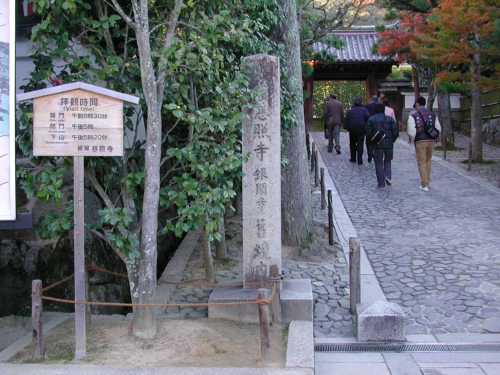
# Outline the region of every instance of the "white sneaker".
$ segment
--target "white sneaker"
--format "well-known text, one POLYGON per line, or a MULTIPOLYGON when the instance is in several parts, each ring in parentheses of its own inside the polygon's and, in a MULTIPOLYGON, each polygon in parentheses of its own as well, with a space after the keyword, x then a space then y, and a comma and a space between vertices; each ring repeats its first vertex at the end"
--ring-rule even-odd
POLYGON ((426 187, 419 186, 419 189, 423 191, 428 192, 429 190, 429 189, 426 185, 426 187))

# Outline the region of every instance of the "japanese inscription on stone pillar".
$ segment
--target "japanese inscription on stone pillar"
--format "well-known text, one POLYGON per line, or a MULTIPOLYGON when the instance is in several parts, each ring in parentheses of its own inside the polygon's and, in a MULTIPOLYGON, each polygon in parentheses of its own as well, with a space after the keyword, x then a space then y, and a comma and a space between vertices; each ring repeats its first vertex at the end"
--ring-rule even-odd
MULTIPOLYGON (((242 147, 243 155, 250 155, 247 162, 243 164, 243 224, 243 261, 244 283, 264 281, 269 278, 269 266, 276 265, 281 273, 281 155, 280 128, 280 76, 279 61, 277 57, 260 54, 248 57, 244 59, 250 72, 250 90, 259 87, 266 89, 258 96, 258 102, 254 103, 255 107, 246 111, 248 118, 243 121, 243 143, 242 147)), ((252 285, 244 288, 259 288, 263 285, 252 285)))

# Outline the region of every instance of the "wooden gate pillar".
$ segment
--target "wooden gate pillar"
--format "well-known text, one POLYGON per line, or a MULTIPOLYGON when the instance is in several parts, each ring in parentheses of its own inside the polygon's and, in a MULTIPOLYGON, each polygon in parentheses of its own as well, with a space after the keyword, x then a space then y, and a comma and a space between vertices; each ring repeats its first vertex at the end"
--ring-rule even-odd
POLYGON ((304 89, 309 93, 308 97, 304 101, 304 120, 306 128, 311 130, 314 128, 313 119, 313 76, 304 79, 304 89))

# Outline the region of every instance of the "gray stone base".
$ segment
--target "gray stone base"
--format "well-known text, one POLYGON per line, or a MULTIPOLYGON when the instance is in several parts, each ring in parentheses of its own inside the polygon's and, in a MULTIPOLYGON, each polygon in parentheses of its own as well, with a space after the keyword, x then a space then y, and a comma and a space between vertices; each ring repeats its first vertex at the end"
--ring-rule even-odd
MULTIPOLYGON (((231 320, 246 323, 259 323, 258 305, 254 304, 247 304, 245 305, 234 305, 208 306, 208 318, 212 319, 219 318, 231 320)), ((217 303, 240 302, 255 301, 257 297, 257 289, 245 289, 241 286, 217 286, 211 294, 207 303, 217 303)), ((242 283, 242 281, 235 281, 221 280, 220 283, 223 284, 236 283, 234 284, 242 283)))
POLYGON ((281 300, 282 322, 287 323, 294 320, 303 321, 313 321, 313 300, 311 282, 309 279, 291 279, 282 281, 281 300))
MULTIPOLYGON (((282 324, 287 323, 293 320, 309 321, 313 321, 313 306, 312 291, 310 280, 302 279, 298 280, 286 280, 282 281, 282 288, 280 294, 281 300, 282 324)), ((208 318, 221 318, 246 323, 259 323, 258 306, 254 304, 246 305, 230 305, 208 306, 208 318)), ((236 302, 255 301, 257 297, 257 290, 251 289, 245 289, 241 286, 217 286, 210 296, 208 303, 219 303, 236 302)), ((227 281, 221 280, 221 284, 234 283, 241 283, 241 281, 227 281)))
POLYGON ((377 341, 405 341, 405 315, 399 305, 387 302, 378 301, 370 305, 368 304, 359 304, 356 306, 357 312, 356 314, 357 338, 358 342, 377 341))

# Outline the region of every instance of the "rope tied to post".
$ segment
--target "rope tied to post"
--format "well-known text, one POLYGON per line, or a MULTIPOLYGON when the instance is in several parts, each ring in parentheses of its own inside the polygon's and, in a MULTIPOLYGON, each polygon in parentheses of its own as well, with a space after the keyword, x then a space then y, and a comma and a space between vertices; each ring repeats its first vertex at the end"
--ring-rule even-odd
MULTIPOLYGON (((165 282, 170 284, 181 285, 206 286, 234 286, 257 285, 261 285, 273 283, 270 297, 266 299, 257 299, 254 301, 232 302, 214 303, 194 303, 172 304, 163 304, 151 303, 147 304, 135 303, 105 302, 75 301, 57 298, 53 297, 43 296, 40 298, 50 301, 62 303, 85 305, 117 306, 128 307, 144 307, 148 306, 153 307, 192 307, 207 306, 248 305, 253 304, 262 305, 266 305, 270 304, 275 294, 277 282, 281 281, 281 277, 268 278, 268 280, 259 282, 233 284, 187 283, 165 282)), ((85 270, 87 271, 91 270, 104 272, 127 278, 128 276, 103 269, 94 265, 86 265, 85 270)), ((73 274, 47 287, 42 289, 42 292, 46 291, 72 279, 75 275, 73 274)))

